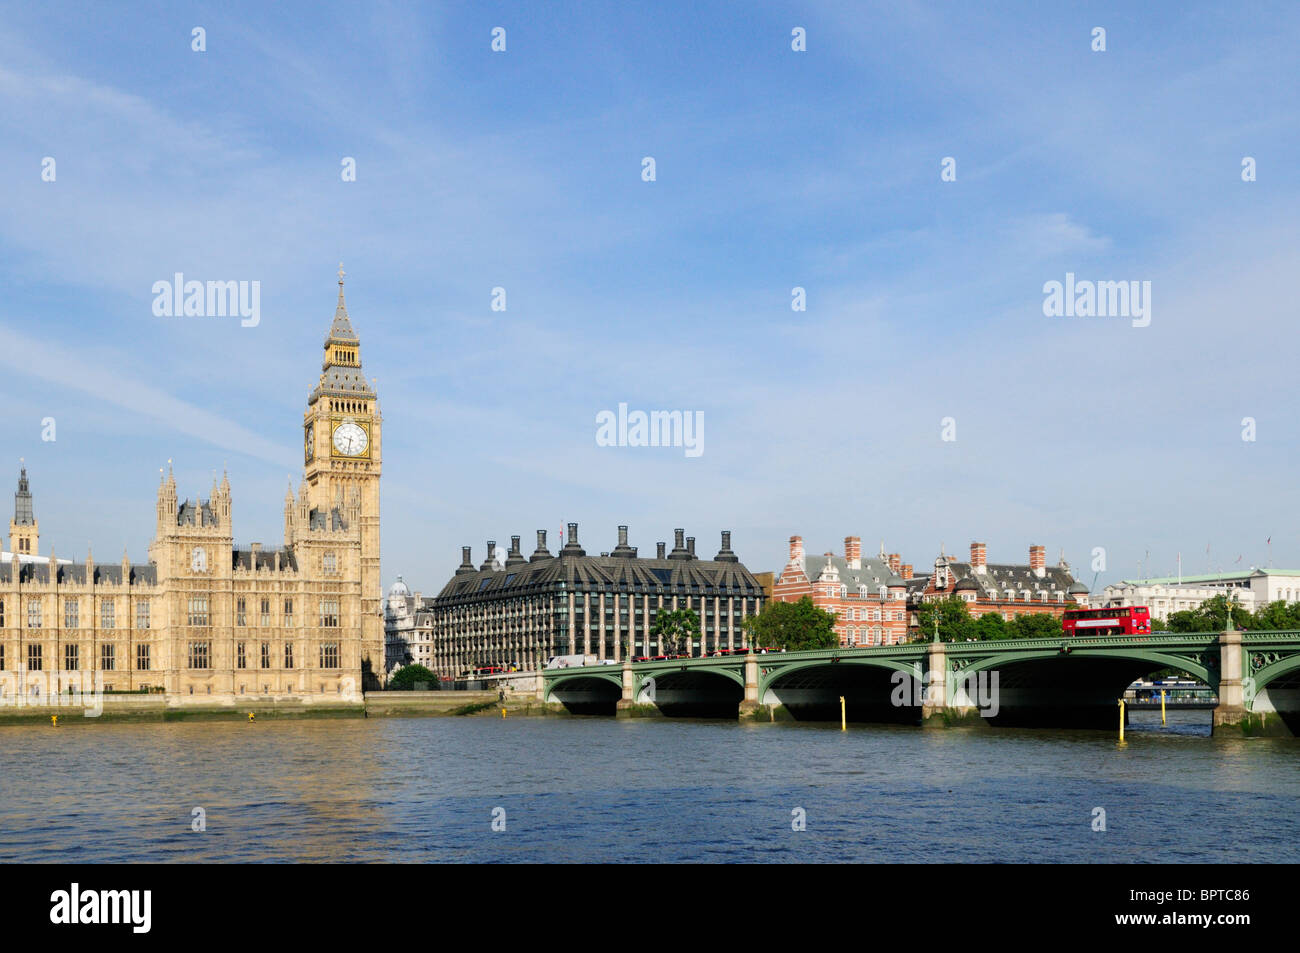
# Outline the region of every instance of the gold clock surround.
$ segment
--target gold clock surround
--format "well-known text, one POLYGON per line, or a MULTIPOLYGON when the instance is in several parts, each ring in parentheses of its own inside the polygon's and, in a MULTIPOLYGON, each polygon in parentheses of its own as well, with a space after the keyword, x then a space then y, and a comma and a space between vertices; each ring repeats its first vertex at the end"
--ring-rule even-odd
POLYGON ((368 419, 345 415, 331 415, 329 428, 330 454, 331 458, 350 460, 370 460, 373 443, 370 427, 368 419), (359 427, 366 435, 366 445, 364 451, 358 454, 350 455, 339 452, 334 443, 335 434, 339 427, 347 422, 359 427))

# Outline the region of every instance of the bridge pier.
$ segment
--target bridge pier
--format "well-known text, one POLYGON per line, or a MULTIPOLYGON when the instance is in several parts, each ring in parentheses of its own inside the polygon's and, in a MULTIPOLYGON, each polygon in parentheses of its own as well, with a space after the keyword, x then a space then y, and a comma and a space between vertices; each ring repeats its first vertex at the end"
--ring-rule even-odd
POLYGON ((945 728, 959 725, 986 724, 975 705, 957 705, 957 690, 959 686, 955 673, 950 670, 945 643, 936 641, 929 644, 926 678, 928 684, 924 685, 921 710, 922 728, 945 728))
POLYGON ((757 720, 760 709, 758 694, 758 667, 757 658, 751 647, 745 658, 744 669, 744 697, 739 706, 738 717, 740 721, 752 721, 757 720))
POLYGON ((636 706, 635 689, 635 680, 629 659, 623 659, 621 672, 622 694, 615 707, 615 718, 633 717, 636 706))
POLYGON ((1295 734, 1285 717, 1277 711, 1267 690, 1257 692, 1251 683, 1248 696, 1248 682, 1254 681, 1246 675, 1249 654, 1243 644, 1242 631, 1228 629, 1219 634, 1220 656, 1220 677, 1218 691, 1219 702, 1213 713, 1212 732, 1217 733, 1222 729, 1230 729, 1244 734, 1288 737, 1295 734))
POLYGON ((948 667, 945 644, 936 640, 930 643, 928 650, 926 682, 923 686, 922 715, 922 727, 946 727, 947 723, 945 716, 948 706, 948 667))
POLYGON ((1220 680, 1218 690, 1218 704, 1213 713, 1212 731, 1224 726, 1240 725, 1249 716, 1245 704, 1243 673, 1242 632, 1229 628, 1219 634, 1220 660, 1220 680))

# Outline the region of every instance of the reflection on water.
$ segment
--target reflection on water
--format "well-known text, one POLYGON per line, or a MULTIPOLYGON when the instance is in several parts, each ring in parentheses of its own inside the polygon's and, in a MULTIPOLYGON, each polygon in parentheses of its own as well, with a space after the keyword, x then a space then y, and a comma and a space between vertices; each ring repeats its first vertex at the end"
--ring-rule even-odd
POLYGON ((0 727, 0 861, 865 861, 1294 862, 1300 859, 1300 740, 1209 738, 1207 712, 1175 712, 1161 729, 1158 712, 1134 712, 1124 748, 1109 733, 972 728, 928 731, 909 727, 766 725, 664 720, 458 718, 236 723, 0 727), (192 808, 206 810, 207 831, 190 831, 192 808), (1105 808, 1107 832, 1091 830, 1093 807, 1105 808), (807 830, 791 831, 792 810, 805 809, 807 830), (492 832, 493 809, 505 808, 505 832, 492 832))

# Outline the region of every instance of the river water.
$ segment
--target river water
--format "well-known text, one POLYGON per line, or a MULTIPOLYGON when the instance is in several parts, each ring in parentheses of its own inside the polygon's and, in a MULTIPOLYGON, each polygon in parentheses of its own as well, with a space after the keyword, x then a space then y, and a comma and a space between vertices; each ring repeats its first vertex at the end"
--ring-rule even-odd
POLYGON ((1158 713, 1136 712, 1123 748, 1111 733, 979 728, 946 729, 798 724, 742 725, 730 722, 588 718, 444 718, 0 727, 0 860, 7 862, 240 861, 486 862, 491 861, 847 861, 1300 862, 1300 740, 1209 737, 1206 712, 1170 713, 1171 727, 1160 729, 1158 713), (194 808, 202 808, 206 830, 193 832, 194 808))

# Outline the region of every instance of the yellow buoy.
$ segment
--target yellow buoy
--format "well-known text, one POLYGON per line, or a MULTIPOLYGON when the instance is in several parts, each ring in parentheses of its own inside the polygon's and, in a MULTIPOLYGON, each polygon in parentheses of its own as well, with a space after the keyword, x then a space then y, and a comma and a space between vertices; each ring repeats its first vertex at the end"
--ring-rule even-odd
POLYGON ((1123 699, 1120 699, 1118 703, 1119 709, 1119 742, 1124 744, 1125 712, 1125 703, 1123 699))
POLYGON ((53 715, 52 714, 51 719, 52 726, 57 726, 57 715, 53 715))
POLYGON ((1161 691, 1161 722, 1162 726, 1166 726, 1166 692, 1163 688, 1161 691))
POLYGON ((842 730, 846 730, 846 718, 845 697, 840 695, 839 699, 841 706, 841 726, 842 730))
POLYGON ((248 714, 248 720, 251 722, 255 720, 255 717, 254 713, 250 711, 248 714))

